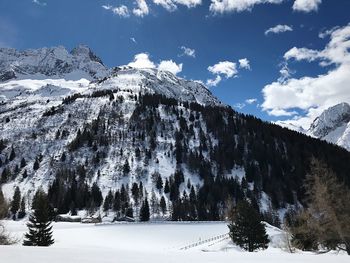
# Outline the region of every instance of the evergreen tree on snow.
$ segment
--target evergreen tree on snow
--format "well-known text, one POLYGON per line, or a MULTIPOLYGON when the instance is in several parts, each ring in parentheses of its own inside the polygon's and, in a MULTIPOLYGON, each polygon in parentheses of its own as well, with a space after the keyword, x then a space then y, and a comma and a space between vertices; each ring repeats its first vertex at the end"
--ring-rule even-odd
POLYGON ((165 214, 167 209, 166 204, 166 202, 164 196, 162 196, 160 200, 160 207, 163 214, 164 215, 165 214))
POLYGON ((240 246, 242 248, 251 252, 252 252, 259 248, 266 249, 268 245, 269 240, 264 225, 261 221, 261 217, 259 213, 253 208, 251 204, 246 201, 242 201, 237 204, 236 210, 233 214, 231 224, 228 226, 230 231, 229 234, 233 242, 240 246))
POLYGON ((18 219, 21 219, 25 217, 26 213, 26 208, 25 197, 22 197, 21 203, 20 205, 20 209, 18 213, 18 219))
POLYGON ((54 240, 52 236, 52 228, 51 223, 50 208, 47 196, 43 190, 39 189, 36 195, 35 205, 34 203, 34 212, 30 216, 27 226, 29 230, 25 235, 25 239, 23 243, 24 246, 49 246, 53 244, 54 240))
POLYGON ((19 187, 16 187, 15 190, 13 197, 13 199, 11 203, 11 212, 13 216, 13 220, 16 220, 17 216, 16 218, 17 211, 18 211, 20 207, 21 197, 21 193, 19 187))
POLYGON ((150 210, 148 201, 147 196, 144 201, 143 200, 140 212, 140 221, 149 221, 150 217, 150 210))

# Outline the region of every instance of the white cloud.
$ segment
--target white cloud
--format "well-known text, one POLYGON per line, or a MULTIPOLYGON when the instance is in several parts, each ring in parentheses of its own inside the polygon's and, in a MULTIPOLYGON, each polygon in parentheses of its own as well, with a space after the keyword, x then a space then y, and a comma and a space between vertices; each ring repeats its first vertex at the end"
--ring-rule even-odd
MULTIPOLYGON (((131 12, 135 16, 139 17, 143 17, 149 14, 150 12, 149 6, 149 2, 151 2, 151 0, 133 0, 131 3, 135 5, 135 7, 134 8, 126 6, 127 5, 122 5, 118 7, 114 7, 110 5, 103 5, 102 7, 107 10, 111 10, 113 13, 118 15, 122 17, 129 17, 131 12), (131 10, 129 13, 129 7, 130 9, 131 10)), ((192 8, 202 4, 202 0, 152 0, 153 3, 161 6, 167 10, 171 12, 171 11, 175 11, 178 7, 178 5, 182 5, 187 7, 188 8, 192 8)), ((39 0, 32 0, 36 3, 39 3, 39 0)))
POLYGON ((217 14, 221 14, 235 12, 250 11, 255 5, 262 4, 279 4, 283 2, 285 0, 211 0, 210 8, 209 8, 212 13, 217 14))
POLYGON ((206 83, 206 85, 210 87, 214 87, 217 86, 221 81, 222 79, 219 74, 218 76, 217 74, 216 78, 212 79, 208 79, 206 83))
POLYGON ((145 53, 140 53, 136 55, 135 54, 134 60, 127 65, 136 68, 156 68, 156 66, 149 58, 149 54, 145 53))
POLYGON ((246 58, 242 58, 244 59, 239 59, 239 68, 241 68, 249 70, 251 69, 249 60, 246 58))
POLYGON ((204 86, 205 85, 203 81, 201 80, 191 80, 193 81, 200 84, 204 86))
POLYGON ((227 77, 225 78, 230 78, 234 76, 238 73, 236 63, 228 61, 222 61, 224 62, 220 62, 212 66, 209 66, 208 69, 212 74, 217 75, 224 75, 227 77))
POLYGON ((178 4, 184 5, 189 8, 192 8, 198 6, 196 5, 201 5, 202 1, 203 0, 174 0, 172 1, 178 4))
POLYGON ((130 39, 133 43, 137 44, 137 42, 135 38, 133 37, 130 38, 130 39))
MULTIPOLYGON (((208 79, 206 83, 207 83, 208 86, 217 86, 221 81, 223 76, 227 79, 229 78, 236 77, 238 73, 237 65, 235 62, 227 61, 221 61, 214 65, 207 68, 209 72, 210 72, 216 77, 212 79, 208 79)), ((249 60, 245 58, 239 60, 239 68, 250 69, 249 60)))
POLYGON ((277 25, 268 29, 265 31, 265 35, 272 34, 272 33, 277 34, 289 31, 293 31, 293 30, 292 26, 284 25, 278 24, 280 25, 277 25))
POLYGON ((42 2, 38 0, 33 0, 32 2, 38 5, 43 6, 47 6, 47 3, 46 2, 42 2))
POLYGON ((153 0, 154 3, 161 6, 167 10, 171 12, 176 10, 177 9, 177 5, 171 0, 153 0))
POLYGON ((160 62, 158 66, 158 70, 168 71, 176 75, 182 71, 183 65, 182 63, 178 64, 177 64, 171 60, 164 60, 160 62))
POLYGON ((325 109, 341 102, 346 102, 350 103, 350 94, 349 90, 350 76, 350 23, 349 25, 336 29, 330 33, 330 40, 323 50, 313 50, 305 48, 293 48, 287 52, 284 56, 286 60, 294 59, 298 61, 302 60, 311 61, 319 60, 321 66, 328 65, 333 65, 334 67, 326 72, 317 76, 306 76, 299 78, 288 78, 283 81, 277 81, 265 86, 262 91, 264 99, 262 106, 263 110, 267 111, 269 114, 277 116, 287 116, 296 115, 290 121, 295 125, 299 124, 306 128, 311 123, 313 119, 325 109), (305 115, 297 115, 295 109, 299 109, 305 112, 305 115))
POLYGON ((257 102, 257 99, 256 98, 253 98, 245 100, 246 103, 249 104, 253 104, 257 102))
POLYGON ((292 58, 298 61, 305 60, 309 61, 310 62, 315 60, 318 59, 319 55, 320 55, 319 51, 313 50, 306 48, 298 48, 294 47, 288 51, 284 54, 284 58, 287 60, 292 59, 292 58))
POLYGON ((114 7, 110 5, 102 5, 102 7, 103 9, 112 11, 115 15, 117 15, 121 17, 128 17, 130 16, 129 11, 127 6, 123 5, 116 7, 114 7))
POLYGON ((145 0, 136 0, 137 8, 134 8, 132 11, 134 15, 140 17, 144 17, 144 16, 149 14, 149 9, 147 4, 145 0))
POLYGON ((183 46, 181 46, 181 50, 183 51, 182 54, 178 55, 181 56, 187 56, 195 58, 196 56, 195 49, 193 49, 183 46))
POLYGON ((158 65, 151 61, 148 53, 140 53, 136 55, 135 54, 133 61, 128 64, 128 66, 135 68, 142 69, 149 69, 149 68, 153 69, 157 68, 159 70, 168 71, 174 74, 175 75, 181 72, 183 67, 183 63, 177 64, 171 60, 162 60, 158 65))
POLYGON ((331 33, 332 33, 336 30, 340 28, 339 26, 336 26, 332 28, 327 30, 323 30, 319 33, 318 37, 323 39, 331 35, 331 33))
POLYGON ((293 8, 294 11, 298 11, 307 13, 309 12, 316 11, 318 10, 318 6, 321 4, 322 0, 295 0, 292 8, 293 8))
POLYGON ((281 68, 279 72, 280 74, 280 78, 279 76, 278 82, 283 82, 290 78, 292 74, 296 73, 288 67, 288 63, 286 61, 280 64, 281 68))
POLYGON ((242 109, 247 105, 245 103, 237 103, 233 105, 233 107, 238 109, 242 109))
POLYGON ((153 0, 154 3, 161 6, 167 10, 171 12, 176 10, 178 7, 178 5, 184 5, 189 8, 191 8, 196 7, 196 6, 201 4, 202 2, 202 0, 153 0))

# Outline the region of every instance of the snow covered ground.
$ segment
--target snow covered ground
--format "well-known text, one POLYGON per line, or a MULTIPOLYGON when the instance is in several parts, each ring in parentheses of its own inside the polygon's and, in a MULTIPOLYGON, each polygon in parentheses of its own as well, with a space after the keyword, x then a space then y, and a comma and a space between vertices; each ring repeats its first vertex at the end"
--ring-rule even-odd
MULTIPOLYGON (((310 253, 299 253, 289 254, 279 248, 282 238, 281 230, 268 226, 268 232, 272 240, 270 248, 266 250, 253 253, 243 252, 231 243, 229 238, 225 237, 185 250, 180 249, 184 247, 229 232, 225 222, 205 223, 139 223, 104 225, 97 225, 74 223, 54 223, 54 232, 55 244, 49 248, 29 247, 24 247, 20 244, 12 246, 0 246, 0 262, 13 263, 24 262, 29 263, 46 262, 55 263, 82 262, 86 263, 95 262, 101 263, 108 262, 129 263, 140 262, 182 262, 186 263, 227 262, 267 262, 271 263, 278 262, 315 262, 320 263, 327 262, 349 262, 349 255, 333 253, 318 255, 310 253)), ((7 221, 6 226, 13 236, 21 239, 26 229, 25 222, 17 222, 7 221)))

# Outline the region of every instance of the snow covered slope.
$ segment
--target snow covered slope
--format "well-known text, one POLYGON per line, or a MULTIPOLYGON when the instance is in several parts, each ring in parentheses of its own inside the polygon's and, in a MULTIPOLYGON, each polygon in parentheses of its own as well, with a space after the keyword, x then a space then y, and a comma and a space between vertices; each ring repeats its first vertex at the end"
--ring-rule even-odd
POLYGON ((341 103, 327 109, 317 118, 314 121, 307 132, 308 134, 313 136, 327 141, 333 143, 350 150, 350 105, 347 103, 341 103))
MULTIPOLYGON (((153 187, 151 175, 155 173, 161 173, 164 179, 173 174, 177 168, 173 157, 168 158, 166 154, 173 146, 177 123, 176 116, 168 113, 161 106, 159 110, 160 118, 169 124, 162 132, 163 137, 155 138, 161 146, 154 151, 147 167, 143 164, 144 152, 149 139, 146 133, 146 141, 140 142, 131 141, 130 127, 143 120, 135 118, 138 113, 133 112, 138 108, 141 96, 151 95, 174 100, 179 103, 197 103, 204 106, 215 106, 226 107, 205 87, 200 83, 179 78, 168 72, 151 69, 137 69, 126 66, 109 69, 105 67, 100 59, 87 46, 80 46, 69 52, 64 47, 45 48, 34 50, 19 51, 5 48, 0 49, 0 139, 11 148, 0 149, 0 171, 0 175, 14 172, 20 176, 5 179, 7 183, 2 187, 7 197, 11 196, 15 186, 19 186, 24 195, 28 196, 28 202, 35 190, 42 186, 46 189, 55 177, 56 170, 73 168, 84 162, 89 174, 89 182, 98 181, 104 196, 110 189, 118 189, 123 184, 144 181, 146 191, 151 194, 153 187), (98 136, 106 136, 109 145, 95 145, 98 154, 103 154, 103 162, 93 165, 85 163, 91 161, 97 156, 88 149, 77 149, 77 155, 71 155, 75 150, 68 150, 78 133, 90 129, 92 124, 102 128, 98 136), (123 166, 126 162, 130 163, 130 176, 127 178, 122 175, 123 166), (39 169, 32 169, 37 156, 42 156, 39 169), (16 153, 14 160, 9 160, 7 151, 13 149, 16 153), (26 163, 24 167, 19 167, 18 162, 23 158, 26 163), (61 165, 62 155, 68 156, 64 166, 61 165), (141 156, 135 157, 135 149, 141 150, 141 156), (113 139, 118 136, 118 140, 113 139)), ((192 182, 196 185, 200 184, 198 176, 191 176, 192 182)), ((187 119, 191 116, 187 109, 183 114, 187 119)), ((192 141, 193 147, 198 147, 198 141, 192 141)), ((186 179, 190 177, 189 173, 185 171, 186 179)), ((197 134, 201 128, 199 126, 195 130, 197 134)))
MULTIPOLYGON (((24 247, 20 244, 12 246, 0 246, 2 262, 11 263, 25 262, 30 263, 44 262, 59 263, 65 262, 104 263, 113 263, 117 262, 124 263, 165 262, 178 263, 176 262, 209 263, 218 262, 225 263, 234 262, 253 263, 257 262, 268 263, 278 263, 282 262, 297 263, 307 263, 311 262, 326 263, 332 262, 343 263, 350 261, 345 253, 333 252, 318 254, 307 252, 288 253, 282 250, 283 234, 280 230, 267 225, 267 231, 271 241, 269 249, 252 253, 243 251, 232 243, 231 239, 224 239, 187 250, 179 250, 185 245, 201 241, 228 232, 227 223, 223 222, 195 223, 177 222, 175 223, 164 223, 150 224, 146 223, 136 224, 120 224, 96 226, 91 224, 67 223, 54 223, 53 228, 55 242, 53 246, 44 248, 36 247, 24 247)), ((24 221, 16 222, 8 221, 5 226, 19 241, 27 230, 24 221)))
POLYGON ((119 88, 124 90, 131 89, 135 94, 140 92, 144 94, 148 93, 153 94, 160 94, 170 98, 185 102, 193 102, 208 106, 223 105, 217 98, 213 96, 211 92, 202 84, 194 81, 190 81, 177 77, 171 73, 166 71, 159 71, 155 69, 136 69, 128 67, 116 67, 111 75, 111 76, 100 81, 94 88, 97 89, 108 89, 119 88))

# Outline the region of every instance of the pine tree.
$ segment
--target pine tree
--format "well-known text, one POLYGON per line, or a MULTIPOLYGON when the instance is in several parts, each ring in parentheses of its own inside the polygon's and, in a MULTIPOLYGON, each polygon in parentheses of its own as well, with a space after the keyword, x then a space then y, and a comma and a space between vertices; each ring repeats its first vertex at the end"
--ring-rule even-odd
POLYGON ((4 218, 5 217, 6 217, 8 209, 8 205, 6 200, 3 194, 1 186, 0 187, 0 219, 4 218))
POLYGON ((95 181, 92 186, 91 191, 92 200, 94 204, 96 207, 100 207, 102 203, 103 199, 102 193, 97 183, 95 181))
POLYGON ((131 191, 133 197, 136 205, 138 205, 139 201, 139 188, 137 183, 135 181, 132 186, 131 191))
POLYGON ((266 233, 265 227, 261 220, 260 214, 253 208, 251 204, 246 201, 242 201, 237 204, 236 210, 233 214, 232 221, 230 225, 228 226, 230 231, 229 235, 234 243, 235 243, 244 249, 252 252, 259 248, 266 249, 268 246, 269 239, 266 233))
POLYGON ((35 170, 35 171, 39 169, 40 166, 38 158, 36 158, 34 163, 33 166, 33 170, 35 170))
POLYGON ((18 219, 20 219, 24 218, 26 214, 26 210, 25 197, 22 197, 21 203, 20 205, 20 209, 18 213, 18 219))
POLYGON ((140 212, 140 221, 149 221, 150 217, 150 210, 147 197, 146 197, 144 201, 143 203, 142 201, 142 204, 140 212))
MULTIPOLYGON (((3 226, 1 220, 0 222, 0 245, 10 245, 16 242, 13 241, 15 240, 11 240, 11 239, 6 231, 5 227, 3 226)), ((0 221, 1 219, 5 218, 7 216, 8 206, 8 205, 5 199, 0 185, 0 221)), ((1 139, 0 141, 0 147, 1 145, 1 139)))
POLYGON ((3 184, 7 182, 10 176, 10 173, 6 167, 5 167, 2 172, 0 180, 0 184, 3 184))
POLYGON ((21 197, 21 193, 19 188, 18 185, 15 189, 15 190, 11 204, 11 212, 13 215, 13 220, 16 220, 16 216, 17 212, 18 211, 20 207, 21 197))
POLYGON ((156 187, 160 192, 163 187, 163 181, 160 175, 158 175, 157 178, 156 185, 156 187))
POLYGON ((170 192, 170 188, 168 179, 167 178, 165 184, 164 189, 164 193, 166 193, 166 194, 170 192))
POLYGON ((25 169, 22 175, 23 179, 27 178, 28 176, 27 170, 25 169))
POLYGON ((23 168, 26 166, 26 162, 24 158, 21 159, 20 167, 23 168))
POLYGON ((15 159, 16 155, 13 147, 12 146, 11 151, 9 156, 9 160, 11 161, 15 159))
POLYGON ((130 171, 130 166, 128 160, 126 160, 123 166, 123 173, 124 175, 128 175, 130 171))
POLYGON ((29 232, 25 234, 25 239, 23 243, 24 246, 49 246, 53 244, 54 240, 52 236, 52 231, 50 211, 50 207, 48 202, 48 198, 46 194, 43 190, 39 189, 37 193, 36 192, 36 197, 35 204, 32 206, 35 207, 33 214, 30 215, 29 221, 27 225, 29 232))
POLYGON ((167 210, 166 203, 164 196, 162 196, 160 200, 160 207, 163 214, 164 215, 165 214, 167 210))
POLYGON ((150 206, 152 214, 153 215, 158 214, 159 212, 159 205, 158 200, 156 196, 154 191, 152 190, 150 202, 150 206))
POLYGON ((112 208, 113 202, 114 201, 113 198, 113 194, 111 190, 110 189, 106 197, 105 198, 103 206, 103 210, 106 211, 110 210, 112 208))
POLYGON ((113 209, 115 212, 119 212, 121 209, 121 195, 119 191, 117 189, 114 196, 113 209))

